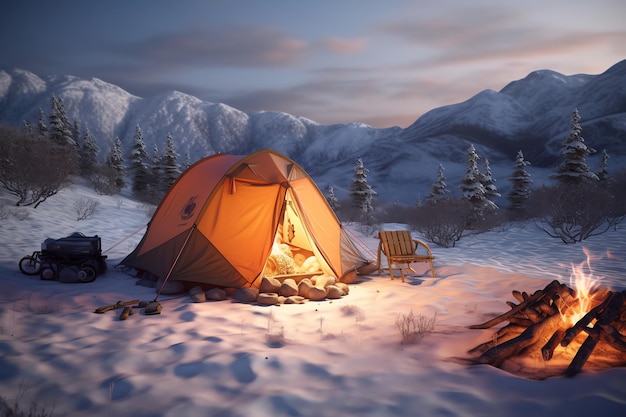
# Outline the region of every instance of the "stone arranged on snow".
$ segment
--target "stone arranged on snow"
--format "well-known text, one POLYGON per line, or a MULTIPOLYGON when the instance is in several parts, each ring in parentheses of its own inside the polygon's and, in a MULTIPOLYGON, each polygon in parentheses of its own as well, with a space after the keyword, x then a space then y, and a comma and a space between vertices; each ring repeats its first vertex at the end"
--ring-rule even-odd
POLYGON ((205 292, 206 299, 210 301, 222 301, 227 299, 227 295, 226 291, 220 288, 214 288, 205 292))
POLYGON ((325 299, 327 295, 327 289, 319 286, 312 286, 309 290, 309 296, 308 298, 312 301, 321 301, 325 299))
POLYGON ((346 283, 342 282, 337 282, 335 285, 343 290, 343 295, 348 295, 349 293, 349 287, 346 283))
POLYGON ((258 289, 254 288, 225 289, 215 288, 204 292, 200 286, 193 287, 188 291, 193 302, 222 301, 231 297, 236 301, 248 303, 257 303, 263 305, 292 304, 302 304, 308 301, 322 301, 326 299, 338 299, 349 293, 349 287, 346 283, 338 282, 335 277, 328 275, 320 275, 309 278, 304 278, 298 283, 292 278, 287 278, 282 281, 272 277, 263 277, 258 289))
POLYGON ((331 285, 326 288, 327 289, 327 293, 326 297, 329 299, 337 299, 341 298, 344 294, 343 290, 337 286, 335 285, 331 285))
POLYGON ((284 304, 303 304, 307 301, 304 297, 297 295, 293 295, 295 296, 286 297, 284 301, 284 304))
POLYGON ((274 305, 279 304, 279 295, 276 293, 263 293, 263 292, 258 294, 256 301, 258 304, 265 305, 274 305))
POLYGON ((271 277, 263 277, 260 284, 259 289, 259 293, 278 293, 281 287, 281 283, 278 279, 271 277))
POLYGON ((298 295, 298 286, 295 281, 294 279, 290 278, 284 280, 279 289, 279 295, 286 297, 295 296, 293 295, 298 295))
POLYGON ((298 285, 298 295, 299 295, 305 298, 309 298, 309 292, 313 285, 310 279, 308 278, 304 278, 298 285))
POLYGON ((194 286, 189 290, 189 294, 193 302, 196 303, 206 302, 207 300, 204 290, 200 287, 198 286, 194 286))
POLYGON ((247 288, 238 288, 233 297, 237 301, 248 303, 256 302, 257 298, 259 294, 259 289, 255 288, 245 287, 247 288))

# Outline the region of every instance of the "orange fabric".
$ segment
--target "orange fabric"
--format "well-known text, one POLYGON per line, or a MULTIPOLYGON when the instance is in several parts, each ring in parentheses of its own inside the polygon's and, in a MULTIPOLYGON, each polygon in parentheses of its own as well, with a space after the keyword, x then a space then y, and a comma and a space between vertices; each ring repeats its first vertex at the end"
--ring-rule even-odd
POLYGON ((225 172, 240 160, 241 156, 219 154, 204 159, 193 165, 181 175, 165 196, 150 222, 149 230, 138 254, 143 254, 191 228, 195 222, 202 208, 217 184, 222 178, 225 172))
MULTIPOLYGON (((199 161, 182 174, 165 197, 155 213, 146 234, 136 249, 123 260, 121 264, 149 271, 161 277, 172 271, 168 279, 188 281, 219 286, 257 286, 281 222, 284 240, 291 239, 291 244, 314 253, 324 272, 339 277, 346 273, 341 262, 349 258, 352 266, 359 255, 353 250, 342 258, 344 243, 340 223, 315 184, 302 168, 285 156, 270 150, 262 150, 246 157, 230 155, 215 155, 199 161)), ((361 255, 363 264, 367 262, 361 255)))
POLYGON ((260 186, 242 183, 237 185, 237 189, 234 195, 230 193, 228 187, 223 187, 214 194, 198 224, 198 229, 215 247, 243 276, 252 281, 261 270, 270 252, 276 230, 281 204, 279 203, 284 196, 284 188, 275 184, 260 186))

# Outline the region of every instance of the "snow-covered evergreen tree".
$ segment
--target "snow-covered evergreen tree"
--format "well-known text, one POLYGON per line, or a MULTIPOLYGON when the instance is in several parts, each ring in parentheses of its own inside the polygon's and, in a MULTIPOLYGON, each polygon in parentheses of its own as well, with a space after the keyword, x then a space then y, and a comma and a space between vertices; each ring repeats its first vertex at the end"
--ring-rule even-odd
POLYGON ((478 167, 478 162, 480 158, 476 151, 474 145, 469 146, 467 156, 467 166, 465 176, 462 178, 460 187, 462 194, 462 198, 469 203, 470 209, 470 221, 474 222, 483 218, 484 213, 487 208, 498 208, 491 201, 486 198, 486 192, 482 180, 483 176, 478 167))
POLYGON ((600 180, 603 181, 609 179, 608 166, 608 162, 609 158, 610 158, 606 149, 604 149, 602 153, 602 155, 600 165, 600 170, 597 175, 600 180))
POLYGON ((31 123, 27 120, 24 120, 23 123, 22 128, 22 132, 26 135, 32 136, 33 132, 33 128, 31 123))
POLYGON ((521 150, 517 152, 515 167, 511 177, 509 177, 509 181, 513 184, 511 190, 507 196, 510 203, 510 211, 519 213, 525 209, 526 202, 530 195, 530 188, 532 181, 530 174, 526 170, 526 166, 530 165, 530 163, 524 159, 524 156, 521 150))
POLYGON ((151 182, 150 159, 147 153, 142 131, 139 124, 137 124, 130 156, 130 168, 133 178, 132 190, 136 194, 141 194, 147 191, 151 182))
POLYGON ((73 127, 69 122, 64 107, 62 99, 58 99, 53 95, 51 99, 51 109, 49 117, 49 138, 56 143, 60 145, 73 147, 76 151, 78 148, 77 143, 73 136, 73 127))
POLYGON ((441 202, 448 198, 450 193, 447 187, 446 181, 447 179, 444 174, 444 168, 442 164, 439 164, 438 170, 437 179, 433 184, 429 193, 426 198, 427 202, 434 204, 441 202))
POLYGON ((367 182, 367 174, 369 171, 364 165, 362 160, 359 156, 354 167, 354 177, 350 185, 350 195, 352 199, 353 207, 360 209, 364 213, 371 213, 373 210, 373 197, 377 194, 367 182))
POLYGON ((185 154, 185 157, 183 162, 182 169, 183 172, 187 170, 193 163, 190 156, 189 150, 187 150, 185 154))
POLYGON ((494 200, 502 195, 499 193, 495 184, 496 180, 493 178, 489 162, 487 158, 485 158, 484 163, 484 170, 481 174, 481 182, 485 190, 485 198, 494 204, 490 208, 498 208, 494 201, 494 200))
POLYGON ((334 187, 330 184, 326 187, 326 192, 325 197, 329 205, 333 211, 336 211, 340 206, 337 198, 334 191, 334 187))
POLYGON ((116 136, 113 146, 109 151, 107 155, 106 161, 106 165, 115 170, 116 173, 115 184, 120 190, 126 185, 125 176, 126 178, 126 169, 122 151, 122 147, 121 140, 116 136))
POLYGON ((38 116, 37 129, 41 137, 47 137, 48 133, 48 128, 46 122, 46 116, 44 112, 40 107, 38 112, 38 116))
POLYGON ((178 163, 178 155, 176 151, 173 139, 171 134, 168 134, 166 142, 166 147, 163 155, 161 159, 162 185, 163 186, 162 191, 164 194, 172 186, 181 173, 180 166, 178 163))
POLYGON ((160 191, 162 187, 160 185, 162 181, 161 160, 162 156, 160 152, 156 143, 155 143, 153 147, 150 168, 150 184, 149 188, 151 192, 155 198, 160 199, 161 197, 160 191))
POLYGON ((75 120, 72 126, 71 133, 72 133, 72 137, 74 141, 78 145, 76 145, 79 150, 79 154, 80 152, 80 143, 79 145, 80 137, 80 129, 79 124, 77 120, 75 120))
POLYGON ((599 179, 597 175, 590 170, 586 163, 586 157, 596 152, 593 148, 587 147, 581 134, 582 130, 578 109, 574 109, 572 114, 570 131, 568 135, 565 139, 561 151, 563 158, 563 162, 558 165, 556 173, 551 175, 550 177, 558 180, 560 184, 569 185, 575 185, 585 181, 591 181, 599 179))
POLYGON ((80 150, 80 172, 82 176, 88 177, 94 170, 94 169, 98 164, 97 158, 99 152, 99 148, 96 140, 90 132, 89 129, 86 129, 83 138, 80 150))

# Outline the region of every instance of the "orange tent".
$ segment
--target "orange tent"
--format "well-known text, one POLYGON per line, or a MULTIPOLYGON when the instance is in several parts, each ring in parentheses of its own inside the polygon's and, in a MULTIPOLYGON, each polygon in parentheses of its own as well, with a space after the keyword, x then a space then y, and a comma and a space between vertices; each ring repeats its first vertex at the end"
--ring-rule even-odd
POLYGON ((197 162, 184 172, 170 189, 155 212, 140 243, 120 264, 150 272, 165 280, 175 280, 222 287, 258 287, 263 276, 302 276, 320 273, 332 275, 339 279, 368 262, 348 236, 324 197, 308 174, 292 160, 272 150, 262 150, 247 156, 220 154, 212 155, 197 162))

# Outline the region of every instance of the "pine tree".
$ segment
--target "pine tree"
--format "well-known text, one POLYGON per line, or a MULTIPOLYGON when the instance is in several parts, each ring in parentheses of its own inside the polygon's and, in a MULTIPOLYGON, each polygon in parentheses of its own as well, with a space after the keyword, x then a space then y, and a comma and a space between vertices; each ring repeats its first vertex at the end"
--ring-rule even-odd
POLYGON ((587 156, 596 152, 594 149, 587 147, 581 134, 582 130, 578 109, 574 109, 572 115, 570 132, 564 141, 561 151, 563 158, 563 162, 557 168, 557 172, 549 177, 556 179, 563 185, 576 185, 588 181, 599 180, 598 176, 590 170, 586 163, 585 159, 587 156))
POLYGON ((487 158, 485 158, 484 163, 484 171, 481 175, 481 182, 485 190, 485 198, 492 203, 491 209, 498 208, 494 201, 496 198, 501 197, 501 194, 499 193, 495 184, 496 180, 493 178, 489 162, 487 158))
POLYGON ((79 144, 80 134, 80 128, 78 123, 79 122, 75 120, 71 130, 72 138, 76 144, 77 148, 80 148, 79 144))
POLYGON ((336 211, 340 206, 337 198, 334 191, 334 187, 330 183, 327 187, 325 197, 329 205, 333 211, 336 211))
POLYGON ((608 153, 605 148, 602 153, 602 156, 600 164, 600 170, 597 175, 600 180, 603 181, 609 179, 608 168, 608 161, 610 157, 609 157, 608 153))
POLYGON ((190 156, 189 150, 187 150, 185 154, 185 156, 182 168, 183 171, 186 171, 193 163, 190 156))
POLYGON ((168 134, 166 142, 166 149, 161 159, 162 181, 161 183, 163 187, 161 192, 165 193, 174 183, 181 173, 180 166, 177 161, 179 156, 176 152, 174 142, 171 134, 168 134))
POLYGON ((162 175, 161 168, 161 152, 159 152, 159 148, 156 143, 152 148, 152 156, 150 166, 150 192, 156 201, 161 200, 161 188, 162 175))
POLYGON ((33 128, 32 125, 28 120, 24 120, 23 122, 22 129, 23 134, 30 136, 32 136, 33 132, 33 128))
POLYGON ((139 124, 137 124, 134 137, 134 141, 130 156, 131 170, 133 177, 133 181, 132 190, 136 195, 144 193, 148 190, 151 180, 151 174, 149 166, 150 159, 147 153, 142 131, 139 124))
POLYGON ((513 212, 519 214, 525 209, 526 202, 530 195, 530 187, 532 183, 532 178, 531 180, 530 175, 526 170, 526 166, 530 165, 530 163, 524 159, 524 156, 521 150, 517 152, 515 168, 512 175, 509 179, 513 185, 507 197, 510 203, 509 209, 513 212))
POLYGON ((361 158, 358 156, 354 170, 354 177, 350 185, 350 193, 354 207, 359 209, 365 214, 371 213, 373 210, 373 197, 377 194, 367 182, 367 174, 369 171, 364 165, 361 158))
POLYGON ((122 149, 122 145, 119 137, 117 136, 112 148, 109 151, 106 160, 106 165, 113 169, 116 173, 115 180, 115 186, 120 190, 124 188, 126 184, 125 178, 126 176, 126 169, 123 156, 122 149))
POLYGON ((38 117, 37 129, 41 137, 46 137, 48 134, 48 130, 46 122, 46 118, 45 114, 41 108, 39 108, 38 117))
POLYGON ((478 168, 478 162, 480 158, 473 145, 469 145, 467 157, 467 166, 465 175, 461 181, 460 187, 462 194, 462 198, 469 203, 471 212, 469 213, 471 222, 477 221, 483 219, 484 212, 486 208, 493 208, 493 203, 486 198, 486 192, 482 182, 482 175, 478 168))
POLYGON ((50 128, 49 129, 49 138, 59 145, 66 146, 70 146, 77 150, 77 142, 74 140, 72 131, 73 129, 67 118, 62 99, 58 99, 53 95, 51 99, 51 111, 49 117, 50 128))
POLYGON ((447 187, 446 181, 447 179, 444 174, 444 168, 442 164, 439 164, 437 179, 433 184, 429 193, 426 198, 427 203, 435 204, 445 200, 449 197, 449 191, 447 187))
POLYGON ((97 157, 99 152, 99 148, 95 139, 88 129, 86 129, 83 138, 80 153, 80 172, 82 176, 87 177, 92 174, 94 170, 98 164, 97 157))

